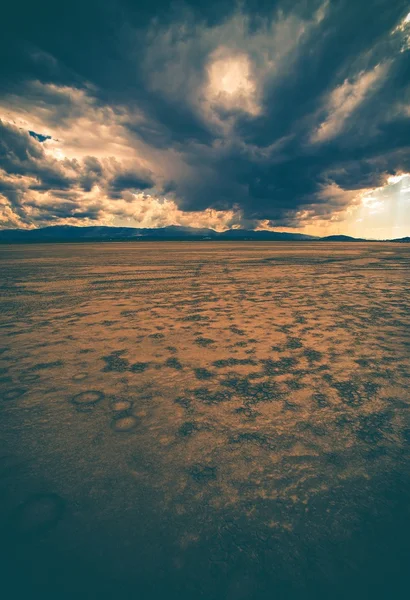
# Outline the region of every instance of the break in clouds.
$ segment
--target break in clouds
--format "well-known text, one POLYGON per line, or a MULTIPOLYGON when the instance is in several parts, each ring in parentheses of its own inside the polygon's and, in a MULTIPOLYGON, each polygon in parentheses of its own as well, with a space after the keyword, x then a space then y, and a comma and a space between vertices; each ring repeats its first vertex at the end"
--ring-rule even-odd
POLYGON ((98 2, 8 4, 2 16, 1 47, 8 60, 2 61, 0 83, 0 227, 34 227, 56 224, 106 224, 154 227, 176 224, 223 229, 230 227, 265 227, 309 230, 355 220, 359 231, 364 218, 382 218, 389 205, 409 215, 410 169, 410 19, 408 2, 381 0, 373 2, 341 1, 208 2, 147 3, 103 0, 98 2))

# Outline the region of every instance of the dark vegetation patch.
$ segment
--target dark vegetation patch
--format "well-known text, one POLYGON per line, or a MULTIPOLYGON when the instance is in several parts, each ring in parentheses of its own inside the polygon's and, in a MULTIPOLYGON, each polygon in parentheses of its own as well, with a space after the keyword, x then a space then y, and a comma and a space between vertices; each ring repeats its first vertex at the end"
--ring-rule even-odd
POLYGON ((200 429, 199 425, 195 422, 184 422, 181 426, 178 431, 178 435, 183 437, 187 437, 198 431, 200 429))
POLYGON ((120 314, 121 316, 126 317, 132 317, 137 315, 140 311, 138 310, 122 310, 120 314))
POLYGON ((323 456, 325 462, 331 465, 341 467, 345 466, 346 462, 346 460, 344 456, 340 453, 331 451, 332 452, 325 453, 323 456))
POLYGON ((201 402, 205 404, 214 405, 230 400, 232 396, 231 392, 226 390, 220 391, 212 391, 205 387, 201 387, 194 390, 193 391, 194 396, 201 402))
POLYGON ((302 347, 303 345, 300 339, 301 338, 293 337, 289 337, 286 343, 286 347, 290 349, 297 349, 302 347))
POLYGON ((371 363, 372 362, 368 359, 360 358, 362 359, 355 359, 355 361, 359 366, 364 367, 368 367, 371 363))
POLYGON ((364 391, 366 395, 370 398, 377 394, 377 392, 381 389, 381 385, 375 382, 371 381, 365 381, 363 385, 364 391))
POLYGON ((288 335, 293 326, 290 324, 285 324, 277 327, 277 330, 284 334, 288 335))
POLYGON ((183 369, 183 365, 181 363, 177 358, 173 357, 166 359, 165 364, 166 367, 172 368, 177 370, 181 370, 183 369))
POLYGON ((410 444, 410 428, 405 428, 402 432, 403 440, 405 441, 406 445, 409 444, 410 444))
POLYGON ((131 365, 129 369, 131 372, 135 372, 140 373, 138 372, 143 372, 148 369, 148 368, 150 364, 149 362, 136 362, 131 365))
POLYGON ((360 415, 358 422, 358 427, 356 431, 358 437, 363 441, 370 444, 378 442, 384 438, 387 432, 391 431, 392 427, 391 425, 392 413, 385 411, 387 412, 374 413, 367 415, 360 415))
POLYGON ((195 375, 198 380, 208 380, 212 378, 213 377, 213 373, 207 369, 205 368, 195 368, 194 371, 195 375))
POLYGON ((384 445, 383 447, 380 443, 378 444, 369 446, 367 450, 364 454, 365 458, 368 460, 378 460, 382 457, 388 455, 388 450, 384 445))
POLYGON ((312 396, 319 408, 324 408, 328 406, 329 406, 329 402, 327 396, 323 393, 316 393, 312 396))
POLYGON ((189 469, 189 473, 194 480, 198 482, 204 482, 209 481, 216 480, 217 476, 217 467, 213 466, 201 465, 194 465, 189 469))
POLYGON ((295 316, 295 323, 300 324, 305 324, 307 322, 305 317, 302 315, 299 315, 295 316))
POLYGON ((157 340, 164 339, 165 337, 165 335, 161 333, 156 333, 148 335, 148 338, 157 340))
MULTIPOLYGON (((299 421, 295 426, 295 431, 306 434, 306 432, 311 434, 317 437, 323 437, 328 435, 328 431, 323 425, 319 424, 315 424, 311 422, 307 421, 299 421)), ((292 445, 296 440, 293 438, 292 445)), ((352 421, 348 420, 349 424, 352 421)))
POLYGON ((173 354, 176 354, 177 352, 177 348, 174 346, 167 346, 166 349, 173 354))
POLYGON ((300 410, 300 406, 297 404, 287 400, 284 403, 283 407, 283 411, 291 411, 296 412, 300 410))
POLYGON ((241 396, 243 398, 246 405, 253 405, 262 402, 270 402, 282 399, 283 395, 275 381, 266 381, 255 383, 250 382, 248 377, 242 377, 235 374, 229 374, 226 378, 220 381, 221 385, 230 389, 237 395, 241 396))
POLYGON ((232 326, 229 328, 231 332, 238 335, 243 336, 245 335, 245 331, 241 329, 234 326, 232 326))
POLYGON ((30 371, 24 372, 25 371, 21 372, 19 378, 21 382, 26 383, 33 383, 40 380, 41 376, 37 373, 29 372, 30 371))
POLYGON ((353 418, 346 414, 340 414, 335 418, 335 423, 338 428, 343 429, 347 426, 350 426, 353 422, 353 418))
POLYGON ((400 365, 398 365, 396 370, 395 371, 391 369, 387 368, 388 369, 380 369, 376 372, 372 373, 373 377, 389 381, 393 381, 396 375, 397 371, 400 371, 400 365))
POLYGON ((212 363, 215 367, 219 368, 223 368, 228 366, 247 365, 256 365, 258 364, 256 360, 248 358, 242 359, 232 358, 232 357, 228 359, 221 359, 217 360, 212 363))
POLYGON ((261 414, 261 413, 252 408, 248 406, 242 406, 234 410, 236 411, 234 412, 249 419, 254 419, 261 414))
POLYGON ((285 349, 285 347, 277 345, 274 345, 270 347, 273 352, 277 352, 280 353, 284 351, 285 349))
POLYGON ((333 386, 338 392, 339 396, 344 403, 353 406, 361 406, 363 403, 363 395, 360 391, 359 386, 355 383, 351 381, 344 381, 340 382, 334 382, 333 386))
POLYGON ((214 340, 210 338, 203 337, 199 337, 195 339, 195 343, 200 346, 205 347, 210 345, 215 344, 215 340, 214 340))
POLYGON ((64 365, 63 361, 59 360, 55 361, 46 363, 39 363, 29 368, 30 371, 34 371, 44 370, 62 367, 64 365))
POLYGON ((225 387, 231 388, 236 393, 240 395, 247 395, 249 390, 252 385, 249 381, 248 377, 239 375, 234 372, 228 374, 224 379, 220 380, 220 384, 225 387))
POLYGON ((306 387, 298 378, 294 377, 286 382, 287 385, 290 390, 299 390, 304 388, 305 387, 306 387))
POLYGON ((191 407, 192 403, 192 402, 189 398, 183 397, 177 397, 174 401, 175 403, 180 405, 181 406, 186 409, 188 409, 191 407))
POLYGON ((272 376, 273 375, 280 375, 289 373, 294 366, 298 363, 297 359, 293 357, 284 357, 276 361, 270 359, 266 359, 261 361, 265 374, 272 376))
POLYGON ((23 388, 16 388, 8 390, 4 390, 1 394, 0 398, 6 401, 11 401, 15 400, 25 394, 27 390, 23 388))
POLYGON ((322 353, 316 350, 308 348, 304 349, 304 354, 309 362, 311 363, 320 361, 322 358, 322 353))
POLYGON ((311 431, 314 436, 321 437, 328 435, 328 431, 326 427, 322 425, 318 424, 309 424, 309 430, 311 431))
POLYGON ((384 398, 384 401, 393 404, 395 408, 402 408, 406 409, 410 407, 410 402, 404 401, 400 398, 396 397, 388 397, 384 398))
POLYGON ((187 322, 209 321, 209 317, 204 315, 196 314, 192 314, 194 315, 190 315, 177 319, 178 321, 187 322))
POLYGON ((121 355, 124 354, 124 351, 114 351, 109 355, 101 358, 106 362, 106 366, 101 370, 104 372, 108 372, 112 371, 119 372, 124 372, 128 370, 129 366, 129 362, 127 359, 121 358, 121 355))
POLYGON ((259 379, 265 377, 265 375, 264 373, 259 371, 255 371, 248 374, 248 379, 251 380, 259 379))

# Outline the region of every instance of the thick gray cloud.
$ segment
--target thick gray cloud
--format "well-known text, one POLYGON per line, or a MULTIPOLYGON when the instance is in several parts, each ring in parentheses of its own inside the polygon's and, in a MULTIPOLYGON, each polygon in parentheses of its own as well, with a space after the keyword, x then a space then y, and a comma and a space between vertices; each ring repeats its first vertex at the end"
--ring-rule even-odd
POLYGON ((244 224, 268 220, 271 226, 298 227, 306 218, 333 218, 355 200, 355 193, 384 185, 388 176, 410 171, 410 51, 410 25, 405 19, 410 9, 406 1, 377 0, 373 2, 294 0, 196 3, 192 2, 140 2, 103 0, 99 2, 73 2, 69 8, 46 2, 24 7, 7 6, 4 17, 2 41, 12 59, 0 71, 0 107, 4 118, 0 141, 0 168, 3 174, 3 194, 22 221, 30 224, 63 217, 97 220, 110 215, 135 218, 121 202, 132 203, 132 194, 150 193, 156 198, 166 198, 188 213, 212 210, 239 213, 244 224))
POLYGON ((145 190, 155 185, 152 174, 138 165, 134 165, 134 171, 124 170, 124 166, 114 158, 102 162, 92 156, 86 156, 80 160, 67 158, 59 159, 47 152, 42 142, 17 126, 0 120, 0 194, 7 198, 11 209, 23 222, 31 225, 68 218, 97 220, 106 215, 101 203, 94 198, 89 202, 83 192, 91 192, 96 185, 112 199, 121 198, 121 194, 129 190, 138 191, 145 190))

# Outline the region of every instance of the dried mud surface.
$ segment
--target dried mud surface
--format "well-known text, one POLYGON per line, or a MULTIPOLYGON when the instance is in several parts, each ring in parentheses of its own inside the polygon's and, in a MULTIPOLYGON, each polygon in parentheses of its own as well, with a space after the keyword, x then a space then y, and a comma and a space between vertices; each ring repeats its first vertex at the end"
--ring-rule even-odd
POLYGON ((9 246, 0 247, 0 421, 0 532, 6 557, 2 563, 11 598, 39 592, 43 597, 224 599, 295 598, 403 598, 407 596, 410 537, 410 378, 409 246, 404 244, 230 243, 219 242, 9 246))

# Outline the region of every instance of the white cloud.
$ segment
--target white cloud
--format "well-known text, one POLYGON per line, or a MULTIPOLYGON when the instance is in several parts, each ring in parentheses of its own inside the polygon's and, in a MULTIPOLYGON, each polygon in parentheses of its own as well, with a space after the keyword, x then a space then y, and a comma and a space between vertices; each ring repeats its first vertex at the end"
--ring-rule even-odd
POLYGON ((408 13, 393 30, 391 34, 398 34, 401 38, 402 41, 401 52, 405 52, 405 51, 410 49, 410 13, 408 13))

